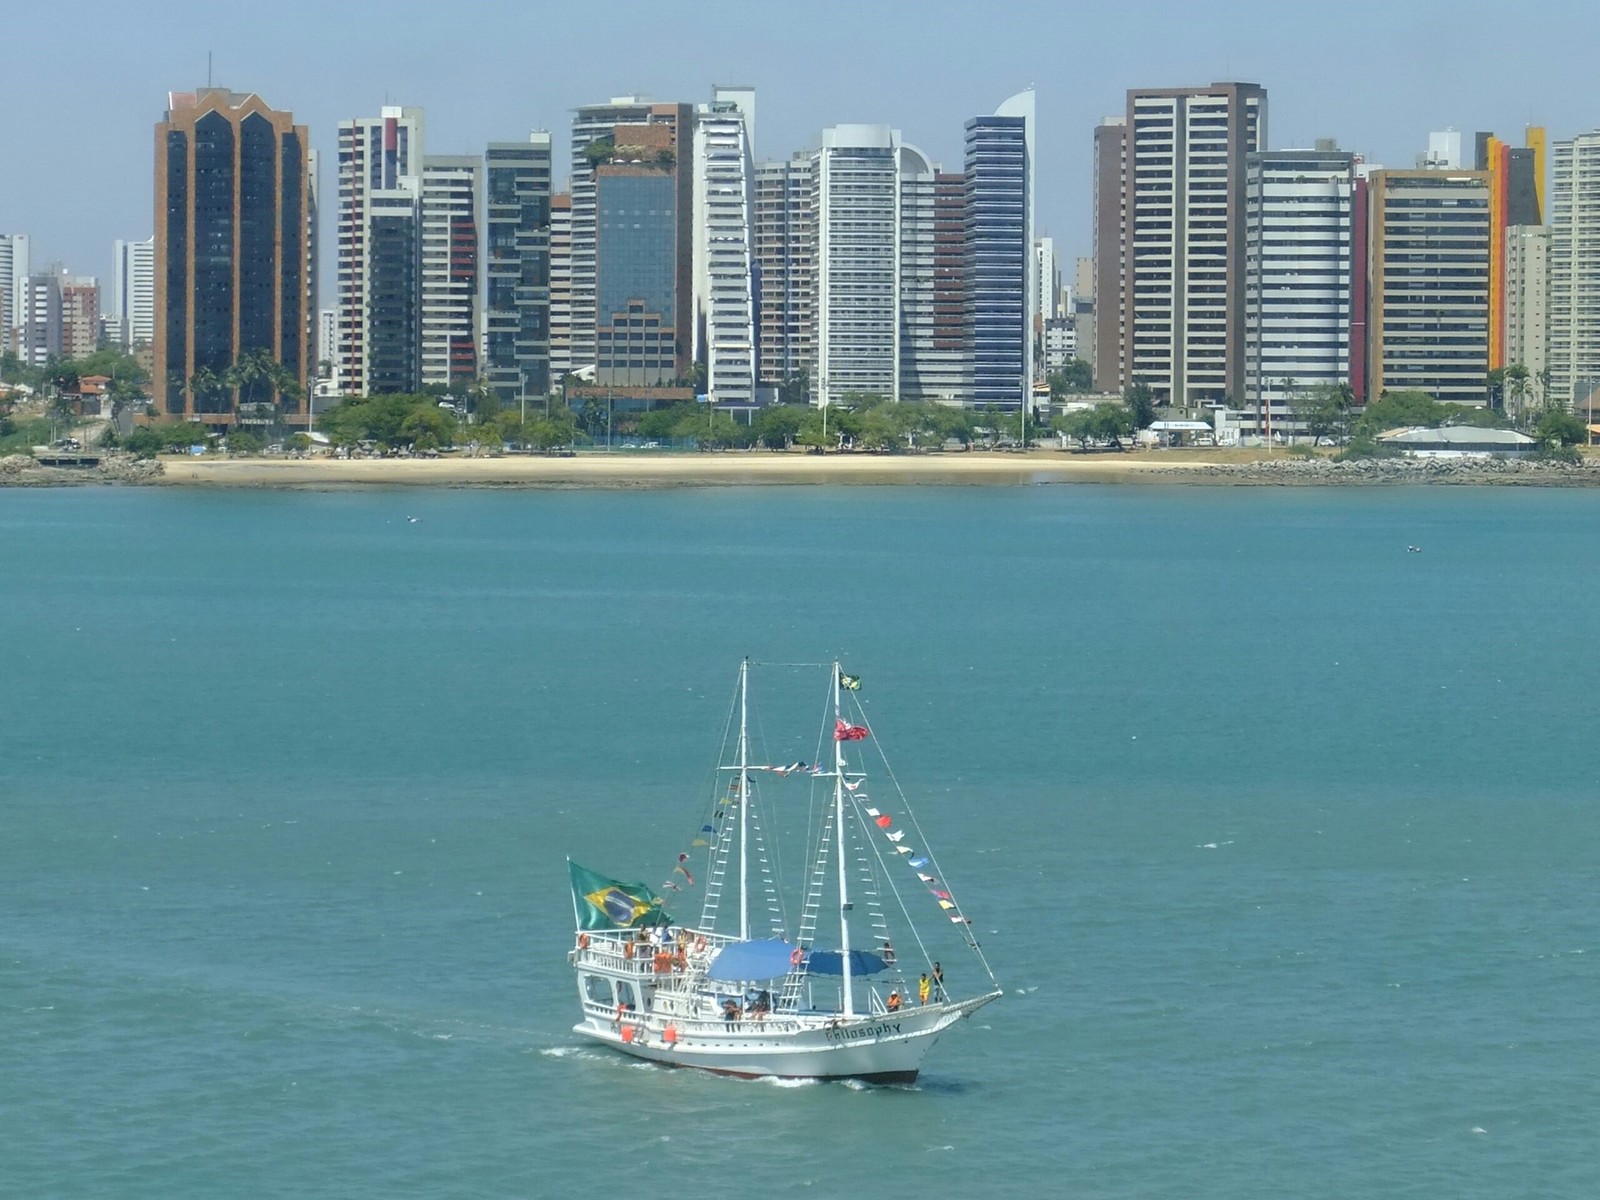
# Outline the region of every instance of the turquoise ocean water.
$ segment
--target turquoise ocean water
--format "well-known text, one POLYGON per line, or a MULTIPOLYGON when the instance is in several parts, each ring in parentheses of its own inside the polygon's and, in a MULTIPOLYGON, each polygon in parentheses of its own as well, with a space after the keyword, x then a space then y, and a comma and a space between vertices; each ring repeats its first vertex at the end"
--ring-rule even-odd
POLYGON ((1594 491, 1041 488, 525 492, 213 493, 114 489, 0 492, 0 1197, 749 1195, 1146 1196, 1592 1196, 1597 1188, 1600 823, 1594 731, 1600 660, 1586 632, 1600 577, 1594 491), (659 878, 696 817, 739 656, 845 660, 1008 994, 938 1044, 915 1088, 748 1083, 642 1066, 577 1046, 564 856, 628 878, 659 878))

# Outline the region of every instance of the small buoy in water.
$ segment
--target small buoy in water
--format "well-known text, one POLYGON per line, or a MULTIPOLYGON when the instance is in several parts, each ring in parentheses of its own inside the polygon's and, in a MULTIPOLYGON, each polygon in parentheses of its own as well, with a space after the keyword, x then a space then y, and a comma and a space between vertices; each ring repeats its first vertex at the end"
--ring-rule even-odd
POLYGON ((1408 545, 1407 549, 1408 553, 1421 553, 1421 547, 1416 545, 1408 545))

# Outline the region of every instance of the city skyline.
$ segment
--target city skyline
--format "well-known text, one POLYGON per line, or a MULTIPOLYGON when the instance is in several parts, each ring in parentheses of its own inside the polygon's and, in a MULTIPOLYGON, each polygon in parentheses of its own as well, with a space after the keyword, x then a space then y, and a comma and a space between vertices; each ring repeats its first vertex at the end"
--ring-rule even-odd
POLYGON ((518 140, 541 126, 561 145, 574 108, 637 91, 663 101, 699 102, 714 83, 747 82, 763 96, 755 159, 775 161, 816 145, 823 128, 862 121, 891 125, 949 170, 961 162, 964 120, 1031 84, 1039 94, 1037 234, 1053 236, 1063 261, 1089 253, 1093 129, 1102 117, 1121 111, 1126 89, 1248 80, 1273 94, 1270 147, 1308 146, 1322 136, 1386 166, 1408 168, 1432 129, 1499 129, 1513 136, 1527 122, 1546 124, 1553 140, 1600 126, 1600 104, 1577 94, 1583 74, 1568 19, 1545 11, 1519 16, 1515 39, 1482 38, 1487 6, 1350 4, 1332 13, 1301 13, 1252 2, 1188 8, 1161 4, 1116 13, 1023 3, 980 14, 955 5, 884 4, 868 10, 825 2, 800 13, 768 13, 755 35, 704 4, 625 17, 608 37, 649 47, 651 54, 607 53, 576 10, 530 11, 496 3, 479 10, 494 36, 476 41, 443 13, 413 12, 405 20, 377 26, 293 0, 268 14, 183 4, 169 10, 159 39, 133 11, 89 0, 73 17, 29 10, 14 18, 12 43, 29 51, 14 56, 0 157, 0 229, 31 234, 35 265, 61 260, 72 272, 110 280, 113 243, 151 233, 150 147, 167 92, 204 84, 209 50, 214 84, 260 95, 307 127, 328 172, 340 122, 393 103, 427 110, 430 153, 479 153, 489 141, 518 140), (81 56, 106 64, 72 89, 50 86, 48 68, 81 56), (503 86, 528 46, 541 47, 525 91, 503 86), (54 186, 71 162, 75 180, 92 161, 97 186, 54 186), (1335 77, 1305 73, 1306 61, 1360 64, 1335 77), (476 63, 479 69, 440 76, 431 61, 454 47, 442 61, 476 63), (362 55, 351 57, 346 36, 360 24, 362 55))

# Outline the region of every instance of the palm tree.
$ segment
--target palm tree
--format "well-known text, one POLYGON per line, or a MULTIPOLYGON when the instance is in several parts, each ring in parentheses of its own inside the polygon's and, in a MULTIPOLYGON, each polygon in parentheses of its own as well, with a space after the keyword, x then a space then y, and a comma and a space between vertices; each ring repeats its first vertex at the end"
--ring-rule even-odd
POLYGON ((1510 401, 1511 414, 1515 423, 1521 425, 1525 419, 1525 404, 1529 389, 1530 372, 1526 366, 1520 363, 1515 363, 1503 369, 1502 376, 1506 398, 1510 401))

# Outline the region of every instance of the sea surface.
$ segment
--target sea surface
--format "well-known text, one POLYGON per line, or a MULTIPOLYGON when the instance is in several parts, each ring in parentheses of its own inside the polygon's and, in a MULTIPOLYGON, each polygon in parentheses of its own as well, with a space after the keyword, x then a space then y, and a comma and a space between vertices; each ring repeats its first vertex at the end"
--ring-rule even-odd
MULTIPOLYGON (((563 491, 218 492, 124 489, 0 490, 0 1197, 553 1196, 1590 1197, 1600 1192, 1600 766, 1597 757, 1600 492, 1508 489, 1342 490, 1044 486, 563 491), (940 1041, 913 1087, 746 1082, 640 1065, 578 1044, 565 856, 624 879, 659 879, 694 826, 741 655, 766 661, 843 659, 1007 994, 940 1041)), ((976 985, 977 964, 945 961, 957 989, 976 985)))

